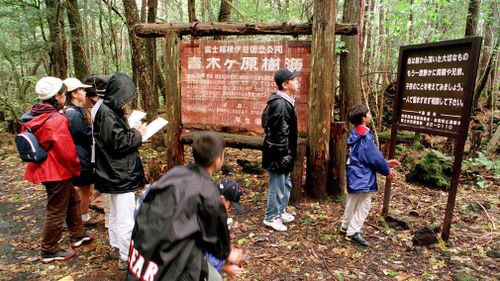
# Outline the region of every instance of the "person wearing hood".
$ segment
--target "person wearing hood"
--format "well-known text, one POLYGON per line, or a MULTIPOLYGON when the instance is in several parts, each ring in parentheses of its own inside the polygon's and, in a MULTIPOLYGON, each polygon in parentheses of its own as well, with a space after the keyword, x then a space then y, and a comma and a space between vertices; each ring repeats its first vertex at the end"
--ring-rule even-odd
POLYGON ((80 175, 80 163, 68 127, 68 120, 58 111, 64 106, 66 99, 65 95, 66 87, 61 79, 54 77, 43 77, 36 83, 35 90, 41 103, 34 105, 28 113, 23 114, 21 122, 23 123, 21 130, 25 132, 28 128, 33 131, 42 147, 47 151, 47 157, 44 161, 39 163, 29 162, 26 168, 25 179, 35 184, 42 183, 45 187, 47 194, 47 208, 43 230, 40 262, 47 263, 57 260, 68 260, 74 256, 75 252, 70 249, 62 249, 58 243, 62 236, 65 220, 70 234, 70 246, 74 248, 78 247, 93 240, 95 235, 87 233, 83 226, 80 208, 80 199, 78 193, 70 182, 71 178, 80 175))
POLYGON ((137 129, 129 126, 125 115, 126 109, 130 102, 138 96, 134 82, 126 74, 120 73, 114 73, 110 79, 106 89, 105 99, 93 116, 93 134, 95 142, 95 187, 99 192, 110 195, 110 206, 108 230, 110 245, 120 251, 119 268, 125 270, 127 265, 131 235, 134 225, 135 196, 134 191, 142 189, 147 183, 139 153, 139 148, 142 143, 142 136, 146 133, 144 125, 140 124, 137 129))
POLYGON ((293 169, 296 157, 297 139, 298 134, 297 125, 297 119, 295 111, 295 102, 292 95, 298 94, 300 89, 299 72, 293 72, 285 68, 276 71, 274 77, 275 82, 278 88, 277 92, 270 95, 262 115, 262 126, 265 132, 265 136, 263 146, 262 167, 269 171, 269 177, 267 206, 264 219, 263 224, 277 231, 286 231, 287 227, 282 223, 288 223, 293 221, 295 217, 286 211, 292 188, 290 174, 293 169))
POLYGON ((363 105, 355 105, 351 110, 348 117, 349 120, 355 127, 350 134, 347 141, 347 145, 349 149, 349 154, 346 167, 347 181, 347 188, 348 194, 342 223, 340 232, 346 235, 346 239, 358 245, 366 247, 370 244, 365 240, 361 234, 361 229, 371 207, 371 193, 378 190, 376 172, 385 176, 394 177, 394 172, 393 167, 397 167, 401 164, 396 159, 386 160, 376 145, 373 136, 368 127, 371 121, 371 115, 368 108, 363 105))

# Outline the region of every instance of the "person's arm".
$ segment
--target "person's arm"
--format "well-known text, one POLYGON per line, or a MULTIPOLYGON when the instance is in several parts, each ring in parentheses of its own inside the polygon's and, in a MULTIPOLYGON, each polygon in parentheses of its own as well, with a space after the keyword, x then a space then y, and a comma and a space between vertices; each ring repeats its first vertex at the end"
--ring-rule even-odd
POLYGON ((288 155, 288 140, 289 126, 287 122, 288 114, 285 105, 281 104, 279 100, 274 102, 270 105, 269 114, 267 124, 268 131, 267 140, 271 146, 273 148, 278 151, 280 155, 284 156, 288 155))
POLYGON ((372 139, 366 141, 367 148, 366 148, 364 157, 371 167, 375 169, 375 171, 385 176, 386 176, 390 175, 391 171, 388 161, 386 160, 372 139))
POLYGON ((46 120, 47 125, 44 130, 48 131, 49 139, 52 140, 50 149, 53 149, 57 156, 59 161, 70 171, 73 175, 78 176, 80 175, 80 164, 74 143, 68 128, 68 122, 66 118, 62 116, 57 116, 50 120, 46 120))
POLYGON ((224 206, 219 197, 215 195, 201 200, 203 202, 198 211, 198 222, 201 232, 201 247, 204 251, 208 251, 216 257, 225 260, 229 255, 231 249, 230 246, 230 240, 229 231, 227 225, 227 214, 224 206))
POLYGON ((232 278, 239 278, 244 272, 244 268, 234 264, 226 264, 222 266, 222 271, 226 272, 229 277, 232 278))
POLYGON ((85 142, 89 145, 92 144, 92 129, 86 122, 82 114, 73 109, 71 110, 66 110, 65 113, 68 119, 69 123, 69 129, 72 136, 74 140, 78 140, 81 143, 85 142))
POLYGON ((101 106, 100 111, 102 110, 98 120, 99 124, 95 127, 98 131, 94 131, 96 138, 96 142, 98 142, 107 150, 114 154, 119 155, 137 150, 142 143, 142 137, 139 131, 135 129, 131 129, 127 128, 122 120, 118 120, 117 116, 106 111, 101 106))

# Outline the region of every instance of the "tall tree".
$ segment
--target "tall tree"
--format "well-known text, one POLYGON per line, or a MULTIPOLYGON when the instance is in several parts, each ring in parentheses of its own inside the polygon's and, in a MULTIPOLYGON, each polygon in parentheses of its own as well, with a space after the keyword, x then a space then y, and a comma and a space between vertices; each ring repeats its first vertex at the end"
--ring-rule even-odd
MULTIPOLYGON (((150 38, 146 40, 146 53, 148 64, 149 64, 151 73, 150 73, 153 99, 153 108, 155 112, 159 105, 158 86, 158 66, 157 61, 156 38, 150 38)), ((147 0, 147 22, 152 23, 156 22, 156 17, 158 4, 158 0, 147 0)))
MULTIPOLYGON (((345 47, 347 52, 343 52, 340 57, 340 118, 347 126, 348 122, 347 116, 349 111, 353 106, 362 102, 361 95, 362 95, 361 80, 361 54, 363 33, 365 1, 363 0, 344 1, 343 16, 343 23, 356 23, 358 27, 358 34, 355 36, 342 36, 342 39, 345 43, 345 47)), ((332 132, 332 134, 337 134, 341 136, 338 140, 336 147, 330 147, 337 153, 333 153, 333 165, 340 168, 338 173, 332 173, 333 178, 332 180, 333 194, 338 195, 343 193, 345 189, 345 170, 344 165, 346 158, 345 138, 343 138, 342 132, 332 132)), ((343 132, 344 128, 341 126, 337 128, 343 132)))
POLYGON ((67 13, 68 21, 70 27, 71 33, 71 41, 73 60, 74 73, 75 77, 81 80, 88 74, 90 73, 90 68, 84 44, 83 31, 79 10, 78 4, 78 0, 66 0, 67 13))
POLYGON ((326 0, 316 0, 314 3, 314 12, 312 32, 312 49, 315 52, 311 54, 310 81, 309 93, 310 93, 308 126, 309 130, 309 154, 307 168, 307 189, 311 196, 318 198, 326 196, 329 155, 330 127, 331 125, 332 103, 335 93, 335 71, 336 67, 335 44, 335 33, 330 31, 335 30, 336 6, 336 1, 326 0))
POLYGON ((151 111, 156 112, 155 104, 153 98, 153 93, 151 80, 149 76, 150 70, 147 63, 143 39, 136 36, 133 27, 139 23, 139 18, 137 6, 135 0, 124 0, 123 2, 127 24, 132 56, 132 67, 134 70, 134 80, 138 85, 142 103, 142 110, 149 112, 151 111))
POLYGON ((49 74, 63 79, 67 77, 67 67, 68 63, 66 53, 66 40, 64 34, 64 20, 63 18, 64 8, 59 0, 45 0, 47 11, 47 18, 49 30, 49 42, 50 46, 48 54, 49 54, 49 74))
POLYGON ((188 0, 188 12, 189 22, 193 22, 197 21, 196 16, 195 0, 188 0))
POLYGON ((467 18, 465 32, 465 36, 475 36, 476 33, 479 16, 480 4, 480 0, 470 0, 469 2, 467 18))

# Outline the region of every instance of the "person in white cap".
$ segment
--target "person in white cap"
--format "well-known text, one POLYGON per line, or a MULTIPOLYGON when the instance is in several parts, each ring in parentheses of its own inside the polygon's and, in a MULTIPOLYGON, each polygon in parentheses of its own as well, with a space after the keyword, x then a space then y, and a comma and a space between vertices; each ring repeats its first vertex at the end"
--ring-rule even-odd
POLYGON ((34 105, 28 113, 22 116, 23 125, 21 130, 26 131, 29 127, 34 133, 41 145, 49 153, 44 161, 39 163, 29 162, 26 168, 25 179, 33 183, 41 183, 45 186, 47 194, 47 208, 43 231, 40 262, 47 263, 56 260, 68 260, 75 255, 72 249, 62 249, 59 244, 62 234, 65 220, 70 234, 70 246, 74 248, 78 247, 93 240, 95 235, 87 233, 83 227, 79 205, 80 198, 69 179, 80 175, 80 165, 68 127, 68 120, 58 111, 64 106, 66 87, 61 79, 54 77, 44 77, 37 82, 35 90, 41 103, 34 105))
POLYGON ((75 177, 71 180, 73 185, 78 188, 81 200, 80 205, 82 216, 82 220, 85 225, 92 225, 100 222, 95 219, 91 219, 89 208, 89 201, 92 190, 90 186, 94 183, 93 176, 93 168, 91 164, 91 149, 93 141, 92 134, 92 130, 90 116, 85 108, 86 98, 86 89, 92 86, 84 84, 76 78, 67 78, 62 82, 67 86, 66 99, 66 105, 64 112, 69 122, 69 129, 75 145, 78 157, 80 161, 80 176, 75 177))

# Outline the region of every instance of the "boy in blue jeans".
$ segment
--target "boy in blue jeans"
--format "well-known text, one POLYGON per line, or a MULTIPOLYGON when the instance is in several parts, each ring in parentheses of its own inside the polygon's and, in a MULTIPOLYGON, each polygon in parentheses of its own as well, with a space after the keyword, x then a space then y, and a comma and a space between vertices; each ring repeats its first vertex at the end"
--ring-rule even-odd
POLYGON ((356 105, 351 110, 348 117, 350 122, 355 126, 348 138, 347 143, 349 150, 349 155, 347 161, 347 189, 348 193, 343 220, 340 231, 346 235, 347 240, 364 247, 369 246, 369 243, 365 240, 361 234, 361 228, 368 214, 371 207, 371 193, 377 191, 377 182, 376 173, 393 178, 395 174, 393 168, 401 165, 396 159, 386 160, 375 144, 374 138, 368 127, 371 121, 371 115, 367 107, 363 105, 356 105))

